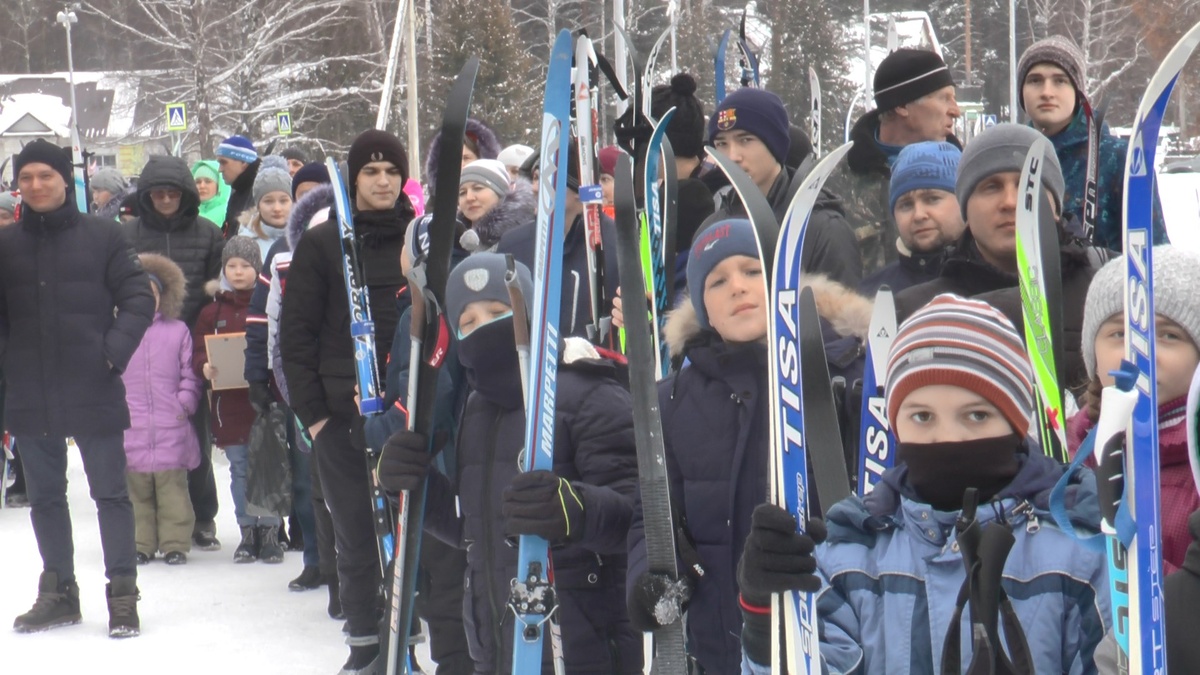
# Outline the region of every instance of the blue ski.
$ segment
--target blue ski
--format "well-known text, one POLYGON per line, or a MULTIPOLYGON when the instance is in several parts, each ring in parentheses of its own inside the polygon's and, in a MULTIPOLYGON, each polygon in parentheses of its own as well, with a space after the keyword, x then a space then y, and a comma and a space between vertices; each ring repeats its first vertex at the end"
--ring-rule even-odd
POLYGON ((871 320, 869 325, 864 370, 860 422, 857 494, 863 496, 869 493, 878 482, 883 473, 894 465, 896 444, 887 415, 884 392, 887 360, 897 329, 897 320, 893 293, 886 284, 877 291, 871 320))
POLYGON ((1163 116, 1179 74, 1200 41, 1200 25, 1196 25, 1170 51, 1148 86, 1137 112, 1127 154, 1125 178, 1125 209, 1123 247, 1127 267, 1125 281, 1126 358, 1140 371, 1136 387, 1140 395, 1133 416, 1126 460, 1126 488, 1132 487, 1132 501, 1125 492, 1136 528, 1135 539, 1128 548, 1131 578, 1129 602, 1130 629, 1126 648, 1133 673, 1164 673, 1166 668, 1163 617, 1160 490, 1155 348, 1155 313, 1153 289, 1153 199, 1155 192, 1154 160, 1163 116))
POLYGON ((665 226, 662 199, 663 186, 659 183, 659 172, 665 133, 675 109, 671 108, 657 122, 647 147, 644 170, 644 194, 646 198, 645 219, 649 236, 650 254, 650 278, 653 284, 652 325, 659 379, 667 376, 670 366, 670 349, 662 337, 672 289, 673 270, 665 270, 665 226))
MULTIPOLYGON (((568 30, 558 32, 552 51, 545 89, 541 147, 537 228, 533 273, 534 295, 530 317, 530 361, 526 384, 526 424, 525 471, 552 470, 561 289, 567 168, 567 138, 563 135, 570 127, 572 39, 568 30)), ((519 539, 517 578, 513 580, 509 606, 516 618, 514 636, 512 674, 540 673, 544 634, 549 624, 554 644, 556 661, 561 662, 561 646, 557 637, 556 600, 551 579, 549 548, 547 540, 531 535, 522 535, 519 539)))
POLYGON ((725 73, 728 48, 729 41, 733 30, 728 28, 722 34, 714 58, 715 81, 714 79, 715 90, 716 105, 720 105, 726 96, 726 78, 725 73))

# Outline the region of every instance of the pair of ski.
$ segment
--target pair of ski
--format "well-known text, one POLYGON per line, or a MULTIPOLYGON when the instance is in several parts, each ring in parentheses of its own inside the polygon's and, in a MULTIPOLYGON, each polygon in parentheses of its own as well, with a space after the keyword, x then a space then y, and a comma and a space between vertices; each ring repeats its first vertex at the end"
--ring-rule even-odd
MULTIPOLYGON (((743 10, 738 31, 737 47, 739 52, 740 82, 741 87, 760 87, 759 60, 757 55, 752 48, 746 34, 746 11, 743 10)), ((729 45, 732 34, 732 29, 728 28, 723 31, 714 56, 715 84, 716 104, 720 105, 726 96, 726 68, 729 45)))
MULTIPOLYGON (((408 401, 408 428, 432 439, 437 373, 445 360, 450 334, 442 311, 456 224, 458 182, 460 177, 462 144, 475 80, 479 66, 478 58, 471 58, 458 75, 448 97, 441 132, 442 143, 439 159, 444 169, 439 175, 427 252, 414 261, 409 277, 413 297, 408 401)), ((388 616, 387 674, 412 672, 413 665, 407 659, 407 634, 412 623, 424 504, 424 487, 399 496, 399 515, 393 528, 391 507, 369 461, 372 508, 384 580, 391 569, 391 588, 388 616)), ((361 398, 360 413, 366 417, 383 412, 375 345, 375 330, 358 250, 349 195, 335 159, 331 157, 325 162, 334 186, 335 210, 343 259, 343 277, 351 319, 350 332, 354 345, 357 383, 361 398)), ((377 457, 378 449, 368 449, 369 458, 377 457)))

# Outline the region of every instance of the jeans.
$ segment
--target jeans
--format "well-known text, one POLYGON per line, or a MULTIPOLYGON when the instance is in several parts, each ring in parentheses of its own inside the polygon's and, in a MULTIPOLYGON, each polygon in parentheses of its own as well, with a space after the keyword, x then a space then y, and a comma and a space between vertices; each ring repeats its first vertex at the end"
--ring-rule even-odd
MULTIPOLYGON (((74 553, 71 518, 67 500, 67 446, 65 438, 22 436, 17 438, 21 448, 33 528, 45 570, 57 573, 60 581, 74 580, 74 553)), ((128 495, 125 472, 126 464, 123 432, 112 434, 74 437, 82 458, 91 496, 97 507, 105 569, 107 578, 136 576, 135 533, 133 507, 128 495)))
POLYGON ((240 527, 271 526, 278 527, 281 523, 281 517, 267 516, 260 517, 248 515, 246 494, 248 467, 248 445, 230 445, 224 449, 230 463, 231 489, 237 522, 240 527))

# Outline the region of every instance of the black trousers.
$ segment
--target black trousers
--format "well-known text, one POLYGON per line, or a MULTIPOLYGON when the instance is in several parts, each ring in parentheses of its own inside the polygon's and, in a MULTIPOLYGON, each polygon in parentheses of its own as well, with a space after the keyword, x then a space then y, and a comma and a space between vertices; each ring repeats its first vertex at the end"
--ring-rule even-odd
POLYGON ((201 452, 200 465, 188 472, 188 489, 196 519, 196 529, 215 529, 214 521, 218 511, 218 496, 211 456, 212 446, 209 422, 210 413, 207 395, 202 395, 196 412, 192 417, 192 422, 200 443, 201 452))

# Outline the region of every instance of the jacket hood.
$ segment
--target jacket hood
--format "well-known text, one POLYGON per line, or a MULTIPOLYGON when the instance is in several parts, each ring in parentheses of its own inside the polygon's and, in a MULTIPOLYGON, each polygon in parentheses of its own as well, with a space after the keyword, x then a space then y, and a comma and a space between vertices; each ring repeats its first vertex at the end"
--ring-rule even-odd
POLYGON ((116 220, 119 215, 121 204, 126 198, 133 194, 137 194, 138 186, 129 186, 119 193, 115 195, 103 206, 96 210, 96 215, 109 220, 116 220))
POLYGON ((332 184, 323 183, 306 193, 295 203, 289 216, 286 228, 286 236, 290 250, 294 250, 302 234, 315 223, 311 222, 318 212, 325 208, 334 209, 334 193, 332 184))
POLYGON ((197 169, 202 166, 211 169, 217 176, 216 181, 218 188, 216 195, 208 201, 224 199, 227 200, 231 190, 230 186, 225 182, 220 172, 219 165, 216 161, 210 160, 200 160, 192 165, 191 170, 194 183, 194 176, 197 169))
POLYGON ((163 283, 158 312, 168 319, 176 319, 180 317, 186 292, 186 279, 183 272, 178 265, 165 256, 153 253, 140 253, 139 259, 145 272, 158 278, 163 283))
POLYGON ((182 194, 180 208, 176 215, 193 218, 199 214, 199 195, 192 175, 186 163, 180 158, 165 156, 152 156, 143 169, 138 182, 138 199, 143 217, 156 213, 150 195, 152 189, 158 187, 166 187, 178 189, 182 194))
POLYGON ((519 226, 528 224, 536 220, 536 201, 534 197, 531 184, 523 179, 518 179, 509 192, 495 207, 476 222, 471 224, 470 230, 478 239, 478 244, 472 247, 467 245, 466 232, 461 240, 463 248, 473 252, 493 249, 505 233, 519 226))
MULTIPOLYGON (((853 290, 822 275, 802 274, 800 287, 809 287, 813 289, 819 315, 827 321, 839 336, 866 339, 873 310, 873 301, 860 295, 853 290)), ((663 334, 673 358, 681 357, 685 353, 688 343, 699 336, 702 331, 694 307, 686 294, 682 294, 676 308, 668 314, 663 334)))
MULTIPOLYGON (((466 134, 475 140, 479 149, 479 159, 496 159, 502 149, 501 145, 494 132, 482 122, 473 118, 468 118, 465 129, 466 134)), ((425 165, 425 184, 431 192, 437 189, 438 161, 441 142, 441 133, 439 132, 434 138, 430 145, 425 165)))

